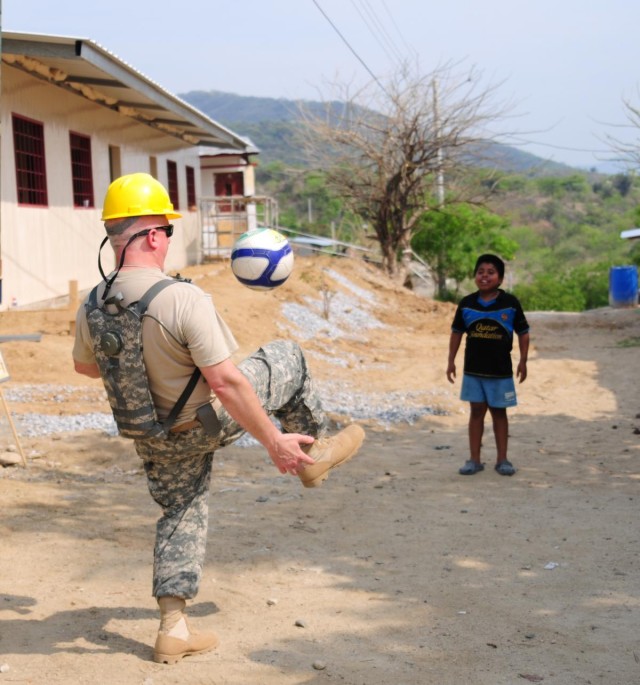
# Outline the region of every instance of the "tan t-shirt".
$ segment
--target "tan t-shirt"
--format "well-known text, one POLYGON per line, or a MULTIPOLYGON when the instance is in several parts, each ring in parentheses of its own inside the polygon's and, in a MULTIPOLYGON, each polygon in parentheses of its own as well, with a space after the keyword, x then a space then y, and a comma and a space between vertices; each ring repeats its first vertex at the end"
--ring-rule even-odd
MULTIPOLYGON (((209 295, 191 283, 180 282, 162 290, 152 301, 143 322, 143 356, 148 374, 151 393, 160 419, 166 418, 188 382, 196 366, 203 367, 217 364, 229 358, 238 346, 230 330, 218 314, 209 295)), ((120 272, 109 294, 123 293, 123 307, 140 299, 148 289, 158 281, 169 278, 160 269, 146 268, 132 268, 120 272)), ((76 335, 72 355, 80 363, 96 363, 83 302, 78 311, 76 319, 76 335)), ((207 382, 201 378, 178 418, 175 425, 194 419, 197 408, 214 398, 207 382)), ((104 290, 104 282, 99 289, 99 297, 104 290)))

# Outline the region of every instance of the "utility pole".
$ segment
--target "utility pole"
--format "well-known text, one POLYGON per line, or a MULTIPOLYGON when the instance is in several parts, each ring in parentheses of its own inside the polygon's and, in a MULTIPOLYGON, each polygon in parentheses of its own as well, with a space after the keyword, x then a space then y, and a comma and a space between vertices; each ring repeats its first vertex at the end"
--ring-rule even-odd
POLYGON ((436 153, 436 193, 439 210, 444 206, 445 197, 444 192, 443 162, 442 149, 440 145, 440 130, 438 94, 438 84, 437 79, 432 80, 433 96, 434 126, 436 138, 438 145, 436 153))
MULTIPOLYGON (((437 145, 436 156, 436 188, 437 206, 440 210, 444 207, 445 197, 443 170, 443 162, 442 149, 440 141, 441 137, 438 95, 438 83, 436 78, 432 81, 433 93, 434 127, 437 145)), ((437 290, 440 294, 444 292, 446 285, 446 278, 439 268, 434 276, 437 286, 437 290)), ((442 265, 444 257, 442 253, 443 248, 441 248, 441 252, 438 258, 438 263, 442 265)))

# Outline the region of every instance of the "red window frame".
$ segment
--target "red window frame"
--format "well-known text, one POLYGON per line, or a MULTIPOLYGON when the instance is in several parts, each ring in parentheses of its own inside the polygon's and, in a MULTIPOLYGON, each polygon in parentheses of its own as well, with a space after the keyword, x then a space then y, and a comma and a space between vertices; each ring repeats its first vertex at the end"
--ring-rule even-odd
POLYGON ((168 192, 175 211, 179 209, 178 177, 177 168, 177 163, 167 159, 168 192))
POLYGON ((195 176, 195 172, 194 168, 190 166, 185 166, 186 178, 187 200, 187 205, 188 209, 192 211, 196 209, 196 195, 195 176))
POLYGON ((71 169, 73 190, 73 201, 75 207, 94 207, 94 193, 92 171, 91 141, 88 136, 73 132, 70 132, 71 169))
POLYGON ((44 135, 44 123, 12 113, 12 123, 17 195, 18 204, 34 206, 48 206, 48 200, 44 135))

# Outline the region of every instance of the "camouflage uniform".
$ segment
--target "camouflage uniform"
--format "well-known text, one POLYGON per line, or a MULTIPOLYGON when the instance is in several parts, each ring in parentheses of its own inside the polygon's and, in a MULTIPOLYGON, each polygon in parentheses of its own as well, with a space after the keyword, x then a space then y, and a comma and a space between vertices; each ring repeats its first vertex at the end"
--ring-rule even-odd
MULTIPOLYGON (((223 408, 215 408, 222 428, 217 437, 209 436, 201 427, 170 434, 167 439, 155 438, 135 441, 137 453, 143 459, 149 490, 153 498, 162 508, 163 514, 157 523, 154 563, 153 596, 160 597, 169 595, 190 599, 197 594, 203 566, 207 534, 209 489, 213 451, 236 440, 245 432, 223 408)), ((308 371, 302 350, 297 344, 286 341, 276 341, 261 348, 237 366, 250 382, 266 412, 280 420, 284 432, 305 434, 320 438, 326 429, 326 418, 308 371)))

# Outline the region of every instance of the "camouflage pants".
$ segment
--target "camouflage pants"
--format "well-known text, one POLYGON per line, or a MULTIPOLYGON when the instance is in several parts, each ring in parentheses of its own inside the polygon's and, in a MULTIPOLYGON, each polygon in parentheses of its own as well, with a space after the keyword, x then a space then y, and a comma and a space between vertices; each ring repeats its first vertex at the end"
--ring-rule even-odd
MULTIPOLYGON (((245 432, 222 407, 216 412, 222 429, 217 437, 208 436, 200 426, 182 433, 171 433, 167 439, 156 438, 135 441, 137 453, 143 459, 149 491, 163 511, 157 523, 154 554, 153 597, 176 596, 188 599, 197 595, 204 561, 208 522, 208 504, 213 451, 236 440, 245 432)), ((237 366, 252 385, 266 412, 279 420, 284 431, 305 434, 317 437, 326 430, 326 418, 308 371, 302 350, 293 342, 277 341, 265 345, 237 366)))

